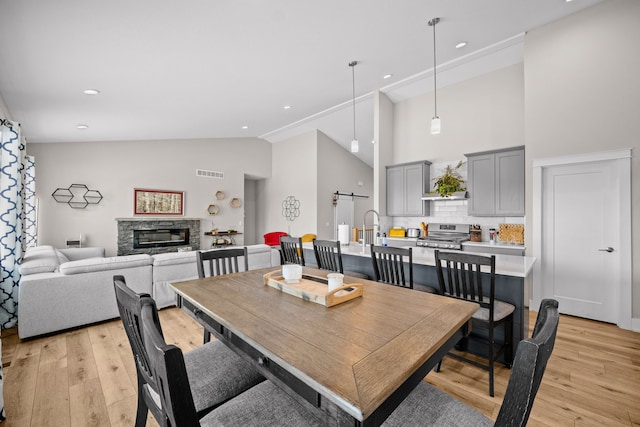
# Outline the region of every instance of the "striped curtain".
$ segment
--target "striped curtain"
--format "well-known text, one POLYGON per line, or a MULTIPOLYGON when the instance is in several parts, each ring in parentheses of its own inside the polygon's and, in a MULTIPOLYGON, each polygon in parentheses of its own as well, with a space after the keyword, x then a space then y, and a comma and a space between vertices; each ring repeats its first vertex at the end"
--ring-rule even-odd
POLYGON ((4 329, 16 326, 18 318, 18 290, 20 275, 18 268, 21 260, 23 251, 24 201, 24 180, 26 169, 26 148, 24 140, 20 135, 20 128, 19 124, 0 118, 0 274, 0 327, 4 329))

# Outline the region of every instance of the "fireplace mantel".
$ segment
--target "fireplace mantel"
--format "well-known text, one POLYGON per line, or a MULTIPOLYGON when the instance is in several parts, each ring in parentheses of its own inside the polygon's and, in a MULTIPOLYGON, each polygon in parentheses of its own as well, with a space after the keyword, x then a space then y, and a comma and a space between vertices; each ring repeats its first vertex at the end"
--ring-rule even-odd
POLYGON ((151 255, 160 253, 175 252, 182 247, 176 246, 136 249, 134 249, 134 230, 170 229, 173 228, 189 228, 189 247, 195 250, 200 249, 200 218, 188 218, 146 217, 142 218, 136 217, 132 218, 116 218, 118 231, 118 255, 147 254, 151 255))

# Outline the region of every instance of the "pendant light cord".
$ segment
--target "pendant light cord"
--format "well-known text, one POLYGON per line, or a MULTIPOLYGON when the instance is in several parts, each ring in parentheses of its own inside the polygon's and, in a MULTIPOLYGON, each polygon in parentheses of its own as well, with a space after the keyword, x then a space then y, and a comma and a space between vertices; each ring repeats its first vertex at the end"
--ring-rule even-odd
POLYGON ((355 126, 356 122, 355 101, 355 66, 357 65, 357 61, 353 61, 348 64, 352 69, 352 92, 353 120, 353 140, 356 140, 356 128, 355 126))
POLYGON ((436 69, 436 32, 435 25, 439 22, 440 18, 433 18, 429 23, 433 28, 433 62, 434 64, 433 69, 434 77, 433 75, 434 83, 434 109, 435 117, 438 117, 437 112, 437 85, 436 74, 437 76, 436 69))

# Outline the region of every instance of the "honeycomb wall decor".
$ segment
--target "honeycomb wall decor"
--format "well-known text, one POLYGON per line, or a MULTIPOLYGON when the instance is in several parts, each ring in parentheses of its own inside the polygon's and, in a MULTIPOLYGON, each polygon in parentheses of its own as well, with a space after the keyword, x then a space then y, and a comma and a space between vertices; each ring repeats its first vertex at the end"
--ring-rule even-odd
POLYGON ((72 184, 67 188, 58 188, 52 193, 52 197, 59 203, 67 203, 71 208, 78 209, 84 209, 90 204, 97 204, 104 198, 98 190, 90 190, 85 184, 72 184))
POLYGON ((294 221, 300 214, 300 201, 293 196, 288 196, 282 203, 282 215, 289 221, 294 221))

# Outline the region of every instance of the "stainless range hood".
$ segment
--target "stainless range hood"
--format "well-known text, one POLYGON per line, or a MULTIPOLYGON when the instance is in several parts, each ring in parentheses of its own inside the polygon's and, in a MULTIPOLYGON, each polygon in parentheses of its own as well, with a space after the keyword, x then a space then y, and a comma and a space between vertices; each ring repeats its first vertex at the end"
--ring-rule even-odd
POLYGON ((450 196, 444 197, 437 193, 429 194, 420 198, 423 200, 431 201, 444 200, 460 200, 467 199, 468 195, 467 191, 460 191, 454 193, 450 196))

